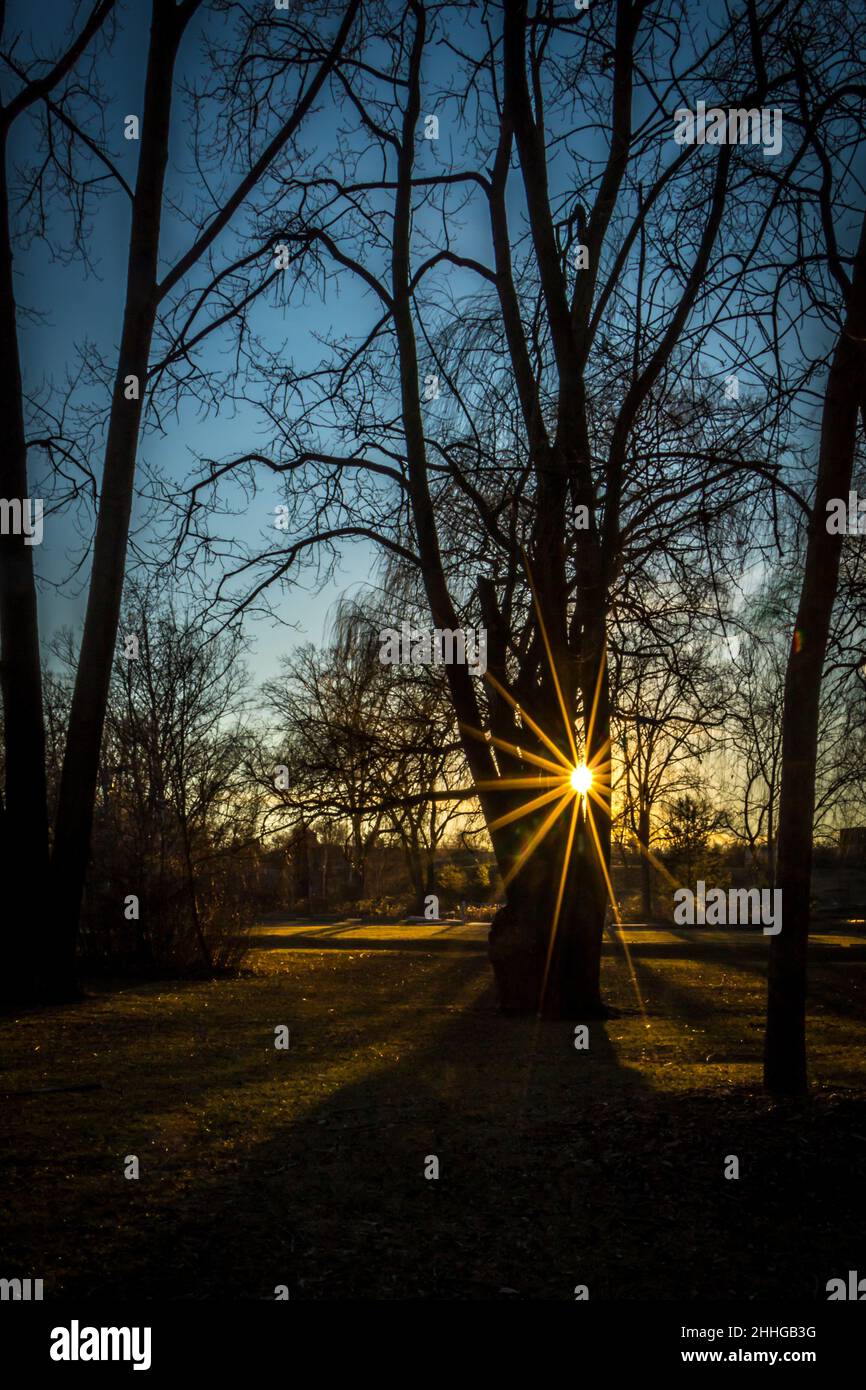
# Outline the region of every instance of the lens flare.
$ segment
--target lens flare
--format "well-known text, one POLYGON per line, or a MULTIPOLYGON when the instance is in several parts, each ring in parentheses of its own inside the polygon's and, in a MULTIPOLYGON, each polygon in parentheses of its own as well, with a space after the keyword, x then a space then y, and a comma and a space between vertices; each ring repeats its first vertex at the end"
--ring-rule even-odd
POLYGON ((570 777, 570 784, 573 790, 581 795, 585 796, 589 790, 593 780, 593 775, 589 767, 585 764, 581 764, 573 768, 570 777))

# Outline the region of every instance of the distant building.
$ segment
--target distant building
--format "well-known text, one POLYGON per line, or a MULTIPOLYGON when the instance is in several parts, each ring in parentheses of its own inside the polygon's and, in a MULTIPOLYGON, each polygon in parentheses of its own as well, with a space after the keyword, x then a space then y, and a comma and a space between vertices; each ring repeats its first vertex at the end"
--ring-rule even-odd
POLYGON ((866 861, 866 826, 844 828, 840 829, 840 840, 839 844, 841 859, 845 862, 861 863, 866 861))

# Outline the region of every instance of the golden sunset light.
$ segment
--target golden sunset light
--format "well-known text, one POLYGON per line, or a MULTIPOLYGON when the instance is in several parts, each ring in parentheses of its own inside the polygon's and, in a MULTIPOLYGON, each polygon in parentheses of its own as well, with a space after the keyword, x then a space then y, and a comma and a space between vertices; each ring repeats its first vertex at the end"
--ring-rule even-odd
POLYGON ((581 764, 573 768, 570 777, 570 784, 573 790, 583 796, 586 795, 593 781, 593 774, 589 767, 585 764, 581 764))

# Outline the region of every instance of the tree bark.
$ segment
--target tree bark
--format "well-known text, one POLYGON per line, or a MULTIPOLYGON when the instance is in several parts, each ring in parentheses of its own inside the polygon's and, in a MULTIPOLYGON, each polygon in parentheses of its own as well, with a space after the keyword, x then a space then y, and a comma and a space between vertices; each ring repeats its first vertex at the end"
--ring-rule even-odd
MULTIPOLYGON (((508 1014, 536 1014, 543 1017, 576 1019, 605 1016, 600 989, 601 949, 607 896, 593 840, 583 807, 576 801, 565 809, 556 825, 509 886, 506 904, 494 917, 489 938, 489 952, 501 1009, 508 1014), (575 830, 569 853, 569 840, 572 817, 575 830), (561 884, 562 896, 557 909, 561 884)), ((494 832, 499 857, 507 862, 519 853, 519 844, 534 833, 535 822, 518 821, 519 835, 504 845, 494 832)))
POLYGON ((157 271, 164 182, 168 155, 174 64, 186 17, 170 0, 153 0, 138 169, 132 217, 121 344, 108 432, 88 598, 62 771, 52 863, 52 946, 55 993, 74 989, 77 928, 88 863, 100 753, 121 604, 140 424, 157 303, 157 271), (126 398, 125 380, 132 375, 138 380, 137 399, 126 398))
MULTIPOLYGON (((25 534, 11 527, 0 538, 0 685, 3 701, 5 785, 0 815, 0 869, 5 883, 22 882, 39 894, 49 878, 49 841, 42 683, 33 546, 25 544, 25 534)), ((7 170, 9 134, 17 117, 35 102, 46 99, 72 70, 112 10, 115 0, 98 0, 72 44, 46 74, 26 83, 0 114, 0 362, 0 418, 3 428, 3 444, 0 450, 0 497, 23 508, 28 497, 27 454, 17 322, 7 170)), ((5 959, 3 998, 23 1002, 43 997, 45 990, 44 967, 49 958, 35 921, 13 920, 10 938, 4 945, 5 959)))
POLYGON ((361 0, 349 0, 335 40, 289 116, 216 213, 162 281, 157 279, 164 182, 168 155, 175 62, 182 35, 203 0, 153 0, 138 169, 133 206, 120 356, 110 417, 88 600, 62 773, 51 868, 55 986, 59 992, 74 988, 77 927, 89 859, 96 783, 114 651, 117 637, 136 467, 138 438, 157 306, 216 241, 270 164, 283 150, 315 100, 345 42, 361 0), (123 385, 130 375, 138 379, 138 399, 127 400, 123 385))
POLYGON ((823 408, 815 500, 811 520, 794 637, 787 665, 782 723, 782 766, 777 846, 777 883, 782 892, 783 930, 770 940, 764 1070, 764 1086, 775 1094, 797 1094, 807 1090, 806 1033, 806 959, 808 938, 819 711, 822 675, 838 580, 843 537, 827 531, 827 501, 832 498, 847 498, 852 478, 859 413, 866 407, 866 223, 864 219, 846 302, 843 327, 831 361, 823 408))
MULTIPOLYGON (((2 863, 4 884, 20 882, 36 890, 46 881, 49 851, 41 670, 33 550, 22 530, 13 529, 10 514, 8 530, 0 536, 0 681, 2 685, 5 755, 5 792, 2 810, 2 863)), ((0 160, 0 359, 5 364, 0 374, 0 413, 5 435, 0 455, 0 495, 6 501, 19 503, 23 511, 28 496, 27 455, 15 303, 6 165, 7 143, 4 131, 0 160)), ((25 1001, 37 994, 37 961, 44 953, 33 923, 12 919, 4 949, 4 996, 25 1001)))

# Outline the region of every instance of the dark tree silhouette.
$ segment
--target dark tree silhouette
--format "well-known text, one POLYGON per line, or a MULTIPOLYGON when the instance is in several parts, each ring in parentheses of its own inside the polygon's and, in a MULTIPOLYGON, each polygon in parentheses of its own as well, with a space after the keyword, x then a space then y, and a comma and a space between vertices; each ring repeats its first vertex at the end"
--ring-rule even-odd
MULTIPOLYGON (((49 840, 41 671, 32 542, 21 527, 9 524, 0 533, 0 682, 3 704, 5 778, 0 829, 0 853, 5 881, 44 885, 48 874, 49 840)), ((50 181, 45 166, 60 166, 60 185, 74 178, 65 162, 64 125, 73 124, 67 82, 113 11, 114 0, 98 0, 74 38, 46 72, 31 78, 11 57, 5 4, 0 19, 3 66, 12 72, 17 90, 0 107, 0 361, 0 418, 4 437, 0 456, 0 498, 22 511, 29 505, 28 456, 16 305, 12 211, 10 204, 10 143, 15 124, 35 107, 47 107, 45 130, 58 126, 42 166, 33 173, 31 192, 40 193, 50 181)), ((3 989, 14 997, 31 997, 36 990, 37 962, 46 958, 35 933, 19 925, 11 935, 3 989)))
POLYGON ((466 79, 440 98, 467 158, 443 172, 435 156, 421 156, 428 98, 420 78, 426 53, 440 40, 440 11, 414 0, 396 26, 384 18, 376 63, 339 66, 346 97, 339 163, 287 179, 287 191, 305 193, 305 225, 279 222, 279 234, 296 256, 296 286, 347 272, 375 297, 376 315, 356 340, 335 343, 333 361, 308 374, 252 357, 251 376, 271 370, 275 449, 210 464, 191 492, 194 509, 222 476, 276 475, 284 483, 294 534, 290 542, 241 559, 222 587, 247 584, 241 607, 312 555, 351 538, 367 538, 415 569, 435 627, 457 629, 473 619, 488 631, 489 671, 483 686, 456 662, 447 667, 451 703, 509 899, 491 930, 490 953, 503 1007, 577 1016, 602 1011, 598 978, 610 851, 610 817, 602 805, 562 798, 561 815, 542 840, 556 798, 548 739, 565 755, 565 775, 582 758, 593 764, 602 802, 608 797, 612 698, 606 654, 612 612, 657 564, 657 582, 685 535, 699 555, 715 540, 718 519, 772 485, 772 462, 751 469, 743 417, 703 405, 688 392, 690 359, 737 296, 738 275, 728 270, 730 245, 745 266, 754 252, 754 148, 676 146, 672 113, 687 91, 747 107, 778 99, 783 81, 764 58, 763 39, 784 24, 786 4, 732 16, 699 55, 684 38, 678 9, 620 0, 596 22, 595 12, 561 17, 509 3, 498 26, 484 23, 465 62, 466 79), (486 219, 489 259, 459 250, 457 229, 470 206, 486 219), (573 157, 565 178, 557 159, 568 141, 594 155, 573 157), (475 289, 475 298, 449 287, 449 277, 475 289), (576 75, 582 85, 580 114, 573 112, 576 75), (385 173, 371 174, 370 142, 385 173), (663 78, 669 60, 684 70, 663 78), (436 391, 448 402, 436 415, 436 391))

